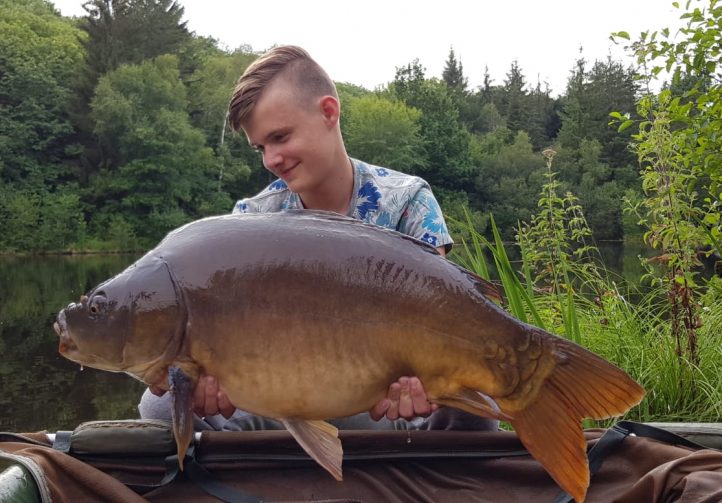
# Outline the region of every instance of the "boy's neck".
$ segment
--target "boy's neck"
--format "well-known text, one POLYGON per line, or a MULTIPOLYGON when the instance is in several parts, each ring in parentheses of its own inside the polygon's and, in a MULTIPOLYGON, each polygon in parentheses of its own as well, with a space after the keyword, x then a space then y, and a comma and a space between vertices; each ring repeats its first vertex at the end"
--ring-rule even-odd
POLYGON ((341 163, 342 167, 333 171, 333 174, 327 178, 321 186, 315 188, 315 190, 300 194, 298 194, 305 208, 310 209, 332 211, 343 215, 347 215, 352 196, 354 180, 354 169, 351 160, 345 156, 345 162, 341 163))

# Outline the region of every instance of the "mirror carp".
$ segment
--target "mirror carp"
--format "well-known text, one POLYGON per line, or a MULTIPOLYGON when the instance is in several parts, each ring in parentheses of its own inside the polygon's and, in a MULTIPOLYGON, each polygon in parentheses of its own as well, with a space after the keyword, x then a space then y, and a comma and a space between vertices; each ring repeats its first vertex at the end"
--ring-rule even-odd
POLYGON ((586 444, 580 423, 583 418, 603 419, 623 414, 643 399, 644 389, 619 368, 573 342, 517 320, 491 300, 495 288, 467 270, 439 256, 435 249, 408 236, 332 213, 302 210, 280 213, 229 215, 199 219, 169 233, 157 246, 125 270, 60 311, 55 324, 61 355, 78 363, 104 370, 125 372, 150 385, 163 387, 173 392, 173 426, 181 461, 193 436, 192 390, 201 372, 215 376, 235 407, 281 421, 308 454, 340 481, 342 450, 335 427, 324 421, 367 411, 386 396, 387 387, 401 376, 419 376, 431 402, 511 423, 524 445, 564 490, 581 502, 590 483, 586 444))

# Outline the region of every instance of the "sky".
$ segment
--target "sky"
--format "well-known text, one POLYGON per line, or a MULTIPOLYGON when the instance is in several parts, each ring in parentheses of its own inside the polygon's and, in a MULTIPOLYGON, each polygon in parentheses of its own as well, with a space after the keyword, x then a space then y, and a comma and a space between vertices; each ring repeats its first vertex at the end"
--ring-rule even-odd
MULTIPOLYGON (((426 77, 440 77, 451 48, 461 63, 471 89, 481 86, 486 67, 494 84, 501 84, 515 59, 530 85, 547 83, 555 96, 563 93, 576 60, 582 55, 589 63, 611 57, 626 64, 633 63, 631 55, 608 38, 612 32, 627 31, 634 41, 641 31, 679 28, 682 11, 674 7, 671 0, 450 0, 432 3, 416 0, 366 0, 352 3, 341 0, 284 0, 247 2, 239 0, 180 0, 189 29, 199 35, 214 37, 224 48, 231 49, 247 44, 255 51, 262 51, 276 44, 292 44, 304 47, 326 70, 333 80, 359 85, 372 90, 393 80, 396 69, 417 59, 426 70, 426 77)), ((82 0, 55 0, 56 7, 66 16, 83 15, 82 0)))

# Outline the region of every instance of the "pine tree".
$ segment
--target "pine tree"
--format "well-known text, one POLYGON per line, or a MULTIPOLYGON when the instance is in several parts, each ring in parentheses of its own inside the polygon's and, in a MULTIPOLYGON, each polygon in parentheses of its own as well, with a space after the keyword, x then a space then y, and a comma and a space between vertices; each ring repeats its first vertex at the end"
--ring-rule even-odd
POLYGON ((447 85, 452 94, 460 98, 466 95, 468 83, 467 79, 463 74, 463 66, 461 62, 457 60, 453 48, 451 48, 442 74, 442 78, 447 85))
POLYGON ((527 94, 526 90, 524 89, 526 85, 525 78, 518 64, 518 61, 514 60, 504 82, 504 101, 502 105, 502 113, 505 117, 507 126, 514 133, 525 129, 528 119, 528 112, 525 105, 527 94))

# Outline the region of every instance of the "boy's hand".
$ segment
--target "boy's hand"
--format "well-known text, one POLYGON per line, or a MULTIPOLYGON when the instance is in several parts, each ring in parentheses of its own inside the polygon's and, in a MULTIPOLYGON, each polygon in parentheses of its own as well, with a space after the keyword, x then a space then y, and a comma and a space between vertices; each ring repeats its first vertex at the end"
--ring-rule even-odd
POLYGON ((211 416, 220 414, 227 419, 231 417, 237 408, 232 404, 224 391, 219 388, 217 379, 213 376, 201 375, 197 384, 194 390, 193 401, 193 412, 200 417, 211 416))
POLYGON ((431 404, 428 400, 425 391, 421 382, 417 377, 408 377, 404 376, 399 378, 397 382, 391 384, 388 391, 387 397, 374 406, 368 413, 373 420, 377 421, 385 416, 390 420, 395 420, 399 418, 410 420, 416 417, 426 417, 439 408, 438 404, 431 404))

